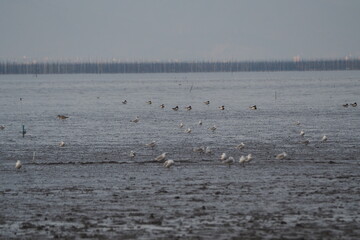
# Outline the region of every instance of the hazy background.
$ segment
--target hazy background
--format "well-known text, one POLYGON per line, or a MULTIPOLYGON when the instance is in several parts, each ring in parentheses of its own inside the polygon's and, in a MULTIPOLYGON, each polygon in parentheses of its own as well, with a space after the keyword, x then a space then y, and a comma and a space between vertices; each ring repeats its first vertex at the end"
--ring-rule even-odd
POLYGON ((299 55, 302 59, 360 57, 360 0, 354 0, 239 0, 186 0, 180 1, 160 0, 15 0, 0 0, 0 60, 55 60, 105 60, 114 59, 123 61, 144 60, 218 60, 226 59, 247 60, 290 59, 299 55))

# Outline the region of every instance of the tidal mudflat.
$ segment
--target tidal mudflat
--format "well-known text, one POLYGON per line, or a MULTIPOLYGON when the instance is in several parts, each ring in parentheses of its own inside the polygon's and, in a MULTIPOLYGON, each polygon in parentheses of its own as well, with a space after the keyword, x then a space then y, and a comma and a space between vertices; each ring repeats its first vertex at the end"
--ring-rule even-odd
POLYGON ((248 238, 255 239, 358 239, 360 235, 360 135, 358 129, 360 114, 359 107, 342 107, 343 104, 359 101, 360 85, 360 72, 356 71, 338 72, 225 73, 173 74, 67 75, 0 75, 0 125, 5 126, 0 132, 0 237, 6 239, 49 238, 72 239, 85 238, 108 239, 147 239, 151 238, 214 239, 248 238), (165 168, 153 158, 166 151, 168 159, 173 159, 175 163, 171 168, 165 168), (220 162, 220 155, 224 153, 235 158, 235 163, 229 166, 220 162), (238 163, 240 155, 253 154, 253 160, 244 166, 238 163), (211 153, 206 154, 192 151, 202 146, 211 148, 211 153), (276 159, 276 155, 284 151, 288 156, 284 159, 276 159), (22 169, 14 169, 18 159, 23 163, 22 169), (24 139, 21 134, 23 124, 27 132, 24 139), (145 145, 152 141, 157 142, 154 148, 145 145), (242 142, 246 145, 241 150, 235 147, 242 142), (135 157, 128 156, 131 151, 137 152, 135 157), (59 120, 58 115, 69 116, 59 120), (256 110, 249 109, 254 105, 258 106, 256 110), (328 141, 321 141, 325 134, 328 141), (216 130, 210 130, 215 124, 216 130), (185 132, 190 127, 191 133, 185 132), (63 141, 65 146, 58 146, 63 141))

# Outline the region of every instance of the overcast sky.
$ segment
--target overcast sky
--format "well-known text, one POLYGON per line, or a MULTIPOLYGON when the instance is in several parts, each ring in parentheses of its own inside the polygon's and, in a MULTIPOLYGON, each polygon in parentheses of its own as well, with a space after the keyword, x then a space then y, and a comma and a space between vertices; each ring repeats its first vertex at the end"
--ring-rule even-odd
POLYGON ((155 0, 0 0, 0 60, 18 59, 22 58, 44 60, 45 58, 61 60, 91 59, 144 60, 257 60, 290 59, 297 55, 304 59, 325 58, 342 58, 346 56, 360 57, 360 0, 155 0))

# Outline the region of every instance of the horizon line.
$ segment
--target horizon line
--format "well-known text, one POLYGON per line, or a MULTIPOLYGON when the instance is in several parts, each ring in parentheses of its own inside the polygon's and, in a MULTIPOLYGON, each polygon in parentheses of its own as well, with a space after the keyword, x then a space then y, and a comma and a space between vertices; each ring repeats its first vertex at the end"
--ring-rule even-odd
POLYGON ((129 63, 133 64, 136 63, 200 63, 198 62, 207 63, 219 63, 223 62, 230 63, 247 63, 282 62, 302 62, 325 61, 347 61, 360 60, 360 57, 351 57, 345 56, 347 57, 327 58, 306 58, 294 57, 291 59, 257 59, 239 60, 231 58, 232 59, 217 59, 219 60, 211 59, 203 59, 181 60, 177 59, 159 60, 144 60, 146 59, 123 60, 114 58, 110 59, 63 59, 40 59, 42 60, 28 58, 26 59, 0 59, 1 64, 9 63, 14 64, 38 64, 36 63, 44 64, 51 63, 64 64, 73 63, 71 64, 82 63, 124 63, 122 64, 129 63))

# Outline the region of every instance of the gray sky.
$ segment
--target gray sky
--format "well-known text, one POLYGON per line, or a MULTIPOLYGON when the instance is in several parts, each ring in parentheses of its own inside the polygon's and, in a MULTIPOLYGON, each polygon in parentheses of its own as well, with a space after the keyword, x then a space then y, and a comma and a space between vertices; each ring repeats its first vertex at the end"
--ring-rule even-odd
POLYGON ((141 60, 255 60, 290 59, 298 55, 303 59, 326 58, 360 57, 360 0, 155 0, 0 0, 0 60, 22 59, 24 55, 29 59, 43 60, 47 57, 53 60, 79 59, 88 60, 108 60, 113 58, 124 61, 141 60))

